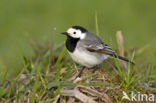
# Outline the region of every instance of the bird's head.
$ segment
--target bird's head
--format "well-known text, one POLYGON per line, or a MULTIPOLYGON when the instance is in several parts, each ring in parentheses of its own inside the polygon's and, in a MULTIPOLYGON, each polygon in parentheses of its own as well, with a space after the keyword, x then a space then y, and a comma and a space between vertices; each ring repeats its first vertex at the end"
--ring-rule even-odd
POLYGON ((73 26, 71 27, 67 30, 68 31, 61 33, 68 36, 74 38, 84 39, 86 37, 86 33, 89 32, 84 28, 80 26, 73 26))

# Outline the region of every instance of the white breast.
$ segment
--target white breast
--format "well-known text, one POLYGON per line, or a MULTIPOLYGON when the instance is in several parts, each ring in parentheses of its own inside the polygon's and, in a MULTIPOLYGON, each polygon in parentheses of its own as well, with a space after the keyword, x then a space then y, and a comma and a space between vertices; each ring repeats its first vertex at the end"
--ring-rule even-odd
POLYGON ((73 53, 70 53, 68 50, 68 52, 74 61, 77 62, 77 63, 87 67, 90 68, 100 64, 104 61, 103 60, 107 59, 109 56, 107 55, 102 54, 98 53, 95 53, 87 51, 80 50, 76 49, 73 53))

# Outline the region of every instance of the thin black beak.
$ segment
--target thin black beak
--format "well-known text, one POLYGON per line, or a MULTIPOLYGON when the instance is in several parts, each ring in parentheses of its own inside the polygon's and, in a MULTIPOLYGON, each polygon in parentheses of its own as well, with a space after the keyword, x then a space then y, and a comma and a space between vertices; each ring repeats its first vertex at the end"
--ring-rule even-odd
POLYGON ((67 32, 62 32, 61 34, 65 35, 69 34, 67 32))

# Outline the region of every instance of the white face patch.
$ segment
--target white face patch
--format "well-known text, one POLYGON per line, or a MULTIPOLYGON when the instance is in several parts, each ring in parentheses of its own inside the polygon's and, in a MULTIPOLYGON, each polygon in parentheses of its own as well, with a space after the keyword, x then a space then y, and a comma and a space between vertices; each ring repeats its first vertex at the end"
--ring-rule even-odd
POLYGON ((82 33, 79 29, 69 28, 67 31, 68 35, 74 38, 78 38, 83 39, 86 37, 86 33, 82 33))

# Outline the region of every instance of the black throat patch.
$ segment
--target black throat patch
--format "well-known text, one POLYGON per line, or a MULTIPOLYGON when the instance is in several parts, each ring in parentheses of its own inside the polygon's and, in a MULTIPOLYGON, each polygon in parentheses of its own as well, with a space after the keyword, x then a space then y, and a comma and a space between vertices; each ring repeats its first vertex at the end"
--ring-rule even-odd
POLYGON ((74 52, 75 49, 78 41, 81 39, 79 38, 75 38, 68 36, 67 37, 66 44, 66 48, 69 50, 67 51, 74 52))

